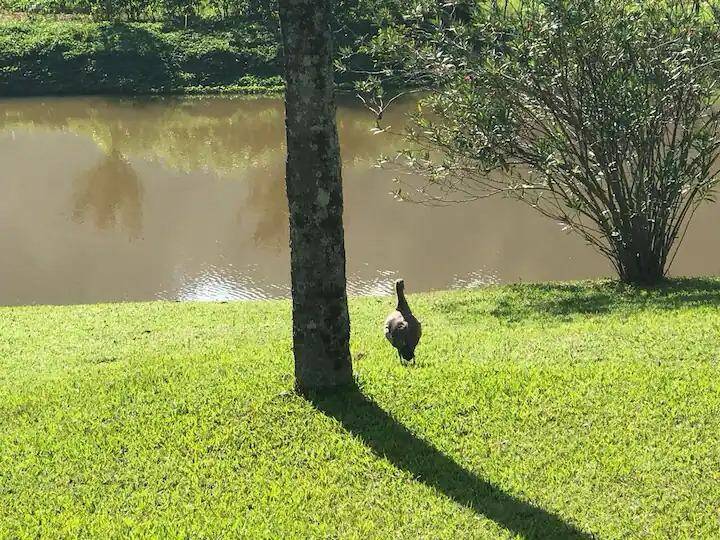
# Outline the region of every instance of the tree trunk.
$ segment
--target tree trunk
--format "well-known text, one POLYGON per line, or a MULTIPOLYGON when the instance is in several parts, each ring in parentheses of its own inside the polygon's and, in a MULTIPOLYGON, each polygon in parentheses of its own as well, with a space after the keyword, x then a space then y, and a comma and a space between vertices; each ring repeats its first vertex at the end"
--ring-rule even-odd
POLYGON ((622 231, 621 237, 615 241, 616 265, 621 281, 638 286, 651 286, 656 285, 664 279, 667 249, 663 241, 666 231, 652 231, 649 220, 638 212, 629 221, 622 231))
POLYGON ((352 369, 349 345, 350 329, 347 302, 341 164, 336 122, 329 0, 279 0, 279 9, 285 54, 287 158, 286 183, 290 221, 291 267, 293 307, 293 333, 296 387, 300 392, 343 385, 352 382, 352 369))

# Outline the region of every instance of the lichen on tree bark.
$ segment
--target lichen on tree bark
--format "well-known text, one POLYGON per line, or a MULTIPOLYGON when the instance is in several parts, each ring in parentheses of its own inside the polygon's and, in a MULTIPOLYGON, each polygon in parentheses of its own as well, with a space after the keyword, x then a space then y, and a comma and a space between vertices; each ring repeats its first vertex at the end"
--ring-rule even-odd
POLYGON ((350 327, 346 293, 346 278, 343 215, 343 200, 340 153, 336 123, 336 109, 332 61, 332 35, 330 29, 330 2, 326 0, 279 0, 279 7, 285 55, 287 156, 286 184, 290 219, 291 265, 293 308, 293 339, 295 362, 296 388, 301 391, 343 385, 352 382, 352 370, 349 346, 350 327))

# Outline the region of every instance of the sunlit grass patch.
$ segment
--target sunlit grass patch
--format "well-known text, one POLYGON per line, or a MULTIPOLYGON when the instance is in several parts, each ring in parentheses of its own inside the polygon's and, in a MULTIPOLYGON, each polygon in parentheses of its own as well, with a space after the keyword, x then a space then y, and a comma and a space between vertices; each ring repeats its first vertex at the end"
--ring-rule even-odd
POLYGON ((720 367, 720 281, 685 280, 651 291, 628 289, 611 282, 515 286, 412 296, 411 301, 426 330, 414 369, 401 366, 379 330, 392 302, 389 298, 355 299, 351 304, 358 389, 308 400, 293 395, 289 302, 210 304, 158 303, 0 309, 0 537, 194 537, 486 538, 507 537, 570 538, 671 537, 714 538, 720 536, 720 367))

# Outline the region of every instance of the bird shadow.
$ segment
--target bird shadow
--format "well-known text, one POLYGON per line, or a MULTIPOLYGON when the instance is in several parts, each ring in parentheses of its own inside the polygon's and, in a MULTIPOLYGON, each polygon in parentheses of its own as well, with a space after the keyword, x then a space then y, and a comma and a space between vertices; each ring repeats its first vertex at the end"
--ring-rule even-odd
POLYGON ((408 472, 417 480, 435 489, 479 515, 487 517, 514 534, 529 538, 579 539, 593 539, 593 535, 583 532, 557 515, 512 495, 461 466, 432 445, 414 434, 371 399, 365 396, 355 385, 332 393, 316 394, 310 393, 304 396, 320 412, 339 421, 346 430, 360 438, 376 455, 386 458, 397 467, 408 472))

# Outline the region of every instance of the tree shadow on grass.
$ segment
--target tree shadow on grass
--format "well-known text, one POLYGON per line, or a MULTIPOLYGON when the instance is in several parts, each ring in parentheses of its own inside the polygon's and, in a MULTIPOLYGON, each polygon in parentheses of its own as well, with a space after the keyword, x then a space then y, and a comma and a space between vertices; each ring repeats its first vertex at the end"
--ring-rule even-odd
POLYGON ((720 306, 720 280, 708 278, 670 279, 653 288, 637 288, 624 285, 618 282, 584 283, 560 283, 516 285, 505 286, 494 298, 494 305, 481 304, 471 298, 442 300, 436 307, 441 312, 453 317, 468 318, 488 315, 511 322, 537 317, 552 317, 566 319, 574 315, 608 314, 615 312, 631 313, 649 309, 658 310, 671 310, 691 306, 720 306))
POLYGON ((318 410, 340 422, 346 430, 361 438, 374 453, 387 459, 397 467, 411 473, 413 477, 477 513, 490 519, 511 532, 527 538, 558 539, 590 539, 595 537, 580 530, 557 515, 507 493, 500 488, 470 472, 445 455, 428 442, 416 436, 373 401, 362 394, 356 386, 327 395, 311 395, 305 396, 318 410))

